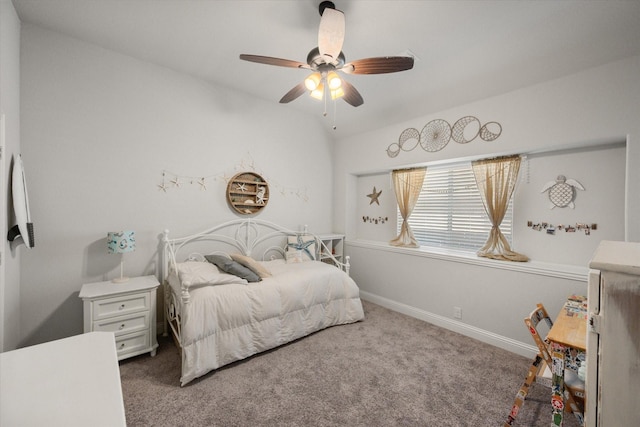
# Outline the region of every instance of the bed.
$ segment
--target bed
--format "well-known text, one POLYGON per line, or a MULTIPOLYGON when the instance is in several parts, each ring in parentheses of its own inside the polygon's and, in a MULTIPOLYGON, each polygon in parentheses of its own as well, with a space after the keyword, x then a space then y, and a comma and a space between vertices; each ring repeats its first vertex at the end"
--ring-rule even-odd
POLYGON ((164 287, 166 324, 181 352, 182 366, 180 382, 182 386, 203 375, 220 367, 306 336, 327 327, 352 323, 362 320, 364 315, 357 285, 349 275, 349 260, 346 256, 343 262, 335 258, 319 238, 306 230, 294 231, 269 222, 255 219, 242 219, 227 222, 193 235, 179 238, 170 238, 168 229, 162 234, 162 276, 164 287))

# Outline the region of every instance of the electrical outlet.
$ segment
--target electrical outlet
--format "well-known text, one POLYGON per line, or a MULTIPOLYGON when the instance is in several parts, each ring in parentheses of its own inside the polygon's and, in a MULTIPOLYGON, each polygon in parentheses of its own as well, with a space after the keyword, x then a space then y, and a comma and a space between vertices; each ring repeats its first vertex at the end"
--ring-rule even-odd
POLYGON ((463 318, 462 317, 462 311, 460 307, 453 307, 454 311, 453 314, 454 318, 459 319, 463 318))

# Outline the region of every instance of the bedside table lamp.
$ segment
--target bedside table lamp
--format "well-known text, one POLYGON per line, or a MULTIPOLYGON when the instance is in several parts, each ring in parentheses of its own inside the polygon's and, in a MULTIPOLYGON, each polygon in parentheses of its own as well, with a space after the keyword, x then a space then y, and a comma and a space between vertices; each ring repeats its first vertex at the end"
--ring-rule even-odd
MULTIPOLYGON (((108 253, 116 254, 123 254, 129 252, 133 252, 135 249, 135 231, 121 231, 119 232, 108 232, 107 239, 107 245, 108 253)), ((122 283, 128 281, 128 277, 123 276, 123 259, 121 255, 120 271, 121 273, 120 278, 113 279, 112 282, 117 283, 122 283)))

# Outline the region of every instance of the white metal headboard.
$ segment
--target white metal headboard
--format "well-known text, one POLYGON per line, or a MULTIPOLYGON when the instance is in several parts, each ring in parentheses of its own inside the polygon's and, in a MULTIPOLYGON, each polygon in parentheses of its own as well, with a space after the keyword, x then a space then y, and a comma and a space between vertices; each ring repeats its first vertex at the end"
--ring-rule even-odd
MULTIPOLYGON (((238 219, 229 221, 195 234, 189 236, 173 239, 169 238, 169 230, 164 231, 162 239, 163 244, 162 259, 162 281, 166 279, 169 273, 169 266, 175 266, 176 262, 204 258, 202 248, 207 247, 207 254, 225 249, 229 252, 237 251, 258 260, 266 260, 276 258, 284 258, 287 237, 303 235, 315 237, 317 248, 331 254, 323 242, 316 235, 308 233, 306 225, 302 231, 294 231, 267 221, 255 219, 238 219), (200 247, 200 252, 193 252, 189 249, 196 246, 200 247), (259 254, 253 253, 258 250, 259 254)), ((344 264, 330 254, 331 261, 345 272, 349 273, 349 262, 347 257, 344 264)))

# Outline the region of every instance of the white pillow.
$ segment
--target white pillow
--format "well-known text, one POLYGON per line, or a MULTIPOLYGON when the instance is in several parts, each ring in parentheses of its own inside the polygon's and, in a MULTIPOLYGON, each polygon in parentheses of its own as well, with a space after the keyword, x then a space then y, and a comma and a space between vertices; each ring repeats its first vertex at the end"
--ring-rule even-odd
POLYGON ((208 262, 190 261, 176 264, 178 276, 182 285, 187 287, 199 285, 205 285, 240 284, 247 284, 247 281, 237 276, 221 272, 214 264, 208 262))
POLYGON ((314 236, 306 235, 299 235, 295 236, 289 236, 287 246, 287 259, 288 259, 290 251, 299 252, 303 262, 304 261, 315 260, 316 256, 316 241, 314 236))
POLYGON ((289 248, 288 248, 286 252, 286 263, 301 263, 303 262, 303 258, 302 251, 298 250, 293 250, 289 248))

